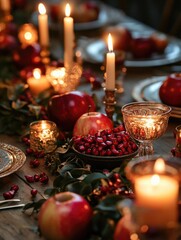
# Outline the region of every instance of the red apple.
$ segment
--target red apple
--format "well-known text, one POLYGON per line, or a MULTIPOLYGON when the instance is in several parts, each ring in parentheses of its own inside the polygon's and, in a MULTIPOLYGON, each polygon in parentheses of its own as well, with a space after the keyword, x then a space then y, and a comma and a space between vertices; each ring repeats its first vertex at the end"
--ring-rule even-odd
POLYGON ((181 107, 181 73, 174 73, 167 76, 167 77, 161 86, 159 90, 159 95, 162 102, 168 105, 176 107, 181 107))
POLYGON ((153 40, 149 37, 137 37, 132 39, 131 44, 130 50, 134 58, 147 58, 151 57, 151 56, 154 51, 154 47, 153 40))
POLYGON ((56 122, 59 127, 64 131, 72 131, 77 120, 81 115, 87 112, 88 112, 90 106, 90 111, 95 111, 96 107, 94 102, 91 96, 85 93, 78 91, 72 91, 65 94, 53 96, 49 101, 48 105, 48 109, 49 117, 52 121, 56 122))
POLYGON ((132 37, 131 33, 127 28, 119 26, 120 27, 108 27, 104 33, 103 36, 103 38, 107 46, 107 42, 108 34, 111 33, 113 40, 113 46, 114 50, 120 50, 127 51, 129 50, 132 39, 132 37))
POLYGON ((88 112, 90 113, 86 113, 79 117, 74 126, 73 132, 73 136, 80 136, 89 135, 87 134, 93 135, 97 132, 101 130, 108 129, 112 129, 113 127, 113 122, 105 115, 101 113, 97 112, 88 112))
POLYGON ((124 225, 124 217, 122 217, 118 222, 115 229, 114 234, 114 238, 112 239, 117 240, 130 240, 130 232, 128 228, 124 225))
POLYGON ((88 231, 89 226, 92 216, 92 209, 87 201, 81 196, 75 193, 69 192, 63 192, 59 193, 45 201, 40 210, 38 217, 38 222, 41 234, 48 240, 73 240, 75 239, 80 240, 85 239, 88 231))

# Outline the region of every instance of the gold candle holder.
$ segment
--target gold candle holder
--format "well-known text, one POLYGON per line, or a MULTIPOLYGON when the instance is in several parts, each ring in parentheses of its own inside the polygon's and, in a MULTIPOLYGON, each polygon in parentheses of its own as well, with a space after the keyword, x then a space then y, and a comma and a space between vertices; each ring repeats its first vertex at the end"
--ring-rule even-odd
POLYGON ((44 151, 44 153, 48 153, 52 152, 56 149, 57 145, 58 130, 56 125, 54 122, 46 120, 39 120, 41 121, 36 121, 31 123, 30 126, 30 148, 35 151, 42 152, 40 151, 44 151))
POLYGON ((105 111, 108 117, 112 120, 113 120, 113 115, 115 111, 116 99, 116 93, 117 89, 109 90, 105 88, 104 87, 105 94, 103 103, 105 104, 105 111))

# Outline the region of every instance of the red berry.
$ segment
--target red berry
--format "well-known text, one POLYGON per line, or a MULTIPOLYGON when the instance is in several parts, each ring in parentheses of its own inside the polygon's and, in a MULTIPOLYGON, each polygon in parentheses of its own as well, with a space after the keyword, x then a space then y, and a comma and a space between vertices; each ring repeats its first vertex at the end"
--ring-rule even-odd
POLYGON ((31 192, 32 197, 35 197, 36 196, 38 191, 36 189, 32 189, 31 192))
POLYGON ((3 197, 6 199, 10 199, 14 198, 15 192, 14 190, 9 190, 11 191, 8 191, 4 193, 3 192, 3 197))
POLYGON ((34 177, 34 181, 37 182, 39 181, 40 177, 38 174, 35 174, 34 177))
POLYGON ((15 191, 15 193, 19 190, 19 186, 15 184, 13 184, 10 189, 11 190, 15 191))
POLYGON ((34 168, 38 167, 40 165, 40 161, 37 159, 32 160, 30 162, 30 166, 34 168))
POLYGON ((25 175, 26 180, 30 183, 33 183, 34 181, 34 176, 29 175, 25 175))

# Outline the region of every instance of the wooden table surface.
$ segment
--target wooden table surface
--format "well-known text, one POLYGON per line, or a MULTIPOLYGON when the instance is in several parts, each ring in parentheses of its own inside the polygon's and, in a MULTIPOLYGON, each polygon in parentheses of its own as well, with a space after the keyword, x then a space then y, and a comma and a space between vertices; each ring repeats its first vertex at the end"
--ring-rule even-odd
MULTIPOLYGON (((30 168, 29 164, 31 157, 27 156, 26 162, 21 169, 14 173, 6 177, 0 178, 0 200, 4 199, 2 193, 9 190, 13 183, 19 185, 19 190, 15 197, 20 198, 22 203, 27 203, 31 201, 31 196, 30 192, 32 188, 36 188, 38 192, 36 199, 41 199, 44 195, 44 190, 49 187, 51 187, 54 178, 45 168, 43 160, 38 168, 30 168), (50 179, 48 185, 42 186, 39 182, 30 184, 25 181, 25 175, 32 175, 43 172, 46 172, 50 179)), ((0 239, 5 240, 25 240, 40 239, 39 235, 34 231, 37 226, 37 221, 36 216, 29 216, 23 213, 21 208, 17 209, 13 209, 0 211, 0 239)), ((123 94, 117 94, 117 105, 121 107, 124 104, 135 100, 132 97, 132 91, 135 85, 140 81, 148 77, 155 76, 165 75, 172 71, 171 66, 165 66, 161 67, 139 68, 140 69, 132 68, 128 68, 123 84, 125 90, 123 94)), ((167 130, 164 135, 154 142, 155 153, 171 155, 171 150, 175 145, 175 141, 173 133, 176 126, 181 124, 181 119, 175 118, 170 118, 167 130)), ((24 144, 20 140, 19 136, 0 135, 0 142, 10 144, 17 147, 25 152, 26 148, 24 144)), ((96 90, 95 93, 99 98, 100 102, 104 94, 103 90, 96 90)), ((95 92, 90 90, 91 89, 86 88, 88 92, 93 93, 95 92)))

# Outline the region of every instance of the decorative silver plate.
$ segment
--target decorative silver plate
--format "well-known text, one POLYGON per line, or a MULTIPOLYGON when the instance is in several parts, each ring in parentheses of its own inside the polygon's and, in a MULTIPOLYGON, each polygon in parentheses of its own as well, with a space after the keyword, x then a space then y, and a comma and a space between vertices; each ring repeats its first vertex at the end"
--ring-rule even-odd
MULTIPOLYGON (((154 77, 148 78, 136 84, 136 85, 133 90, 132 95, 133 98, 137 101, 148 101, 161 102, 159 95, 159 89, 161 85, 166 78, 168 76, 156 76, 154 77)), ((177 118, 181 118, 181 108, 177 107, 174 107, 170 106, 172 107, 171 116, 177 118)))
POLYGON ((0 178, 7 176, 13 173, 23 166, 24 162, 25 164, 26 156, 21 150, 14 146, 4 143, 0 143, 0 178))
MULTIPOLYGON (((169 43, 165 50, 163 54, 153 54, 152 57, 145 59, 134 59, 130 56, 127 57, 125 61, 125 66, 128 67, 147 67, 160 66, 169 64, 180 61, 181 59, 181 41, 175 39, 169 38, 169 43)), ((107 49, 106 45, 104 41, 100 39, 94 39, 88 40, 86 39, 83 46, 84 51, 83 52, 83 58, 88 62, 90 62, 96 64, 98 63, 101 64, 105 61, 104 60, 107 49)))

